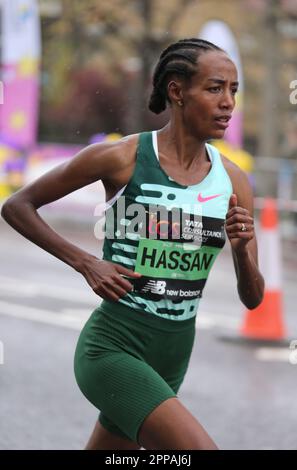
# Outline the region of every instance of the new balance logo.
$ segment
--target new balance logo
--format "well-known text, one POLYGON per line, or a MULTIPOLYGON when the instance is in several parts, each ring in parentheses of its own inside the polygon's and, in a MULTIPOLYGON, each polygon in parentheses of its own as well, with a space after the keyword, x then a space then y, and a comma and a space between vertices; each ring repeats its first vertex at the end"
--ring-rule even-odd
POLYGON ((151 293, 159 295, 163 295, 165 293, 166 285, 166 281, 157 281, 152 280, 148 281, 144 287, 143 286, 142 292, 146 292, 150 291, 151 293))

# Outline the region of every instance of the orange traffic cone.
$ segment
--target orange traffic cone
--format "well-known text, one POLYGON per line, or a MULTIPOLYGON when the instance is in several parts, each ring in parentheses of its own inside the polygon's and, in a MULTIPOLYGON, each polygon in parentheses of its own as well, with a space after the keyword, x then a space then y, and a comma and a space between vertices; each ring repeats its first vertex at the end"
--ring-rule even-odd
POLYGON ((286 332, 283 319, 283 300, 281 284, 282 273, 281 272, 281 250, 278 226, 278 217, 275 199, 267 198, 264 203, 260 218, 259 249, 259 262, 260 268, 265 280, 265 287, 264 298, 261 304, 255 310, 246 310, 244 321, 240 329, 241 337, 251 340, 259 340, 277 342, 281 342, 285 339, 286 332))

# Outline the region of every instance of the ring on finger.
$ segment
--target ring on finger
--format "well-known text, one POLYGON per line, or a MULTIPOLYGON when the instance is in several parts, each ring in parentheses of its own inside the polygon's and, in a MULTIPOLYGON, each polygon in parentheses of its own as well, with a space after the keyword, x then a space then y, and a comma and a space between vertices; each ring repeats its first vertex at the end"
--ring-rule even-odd
POLYGON ((243 223, 241 223, 241 231, 243 232, 247 231, 247 228, 245 224, 243 223))

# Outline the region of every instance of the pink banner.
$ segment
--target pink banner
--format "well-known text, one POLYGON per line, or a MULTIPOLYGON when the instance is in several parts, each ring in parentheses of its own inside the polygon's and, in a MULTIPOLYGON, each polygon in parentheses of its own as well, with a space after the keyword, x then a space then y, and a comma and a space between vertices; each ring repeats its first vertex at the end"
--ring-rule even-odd
POLYGON ((35 144, 36 140, 38 115, 39 87, 40 35, 40 26, 37 0, 6 0, 2 3, 1 18, 1 62, 2 66, 1 77, 3 84, 4 97, 0 112, 0 141, 9 141, 15 146, 25 149, 35 144))
POLYGON ((232 117, 230 122, 230 126, 227 130, 225 136, 226 141, 228 142, 236 148, 242 148, 243 122, 243 114, 241 110, 235 109, 233 112, 232 117))
POLYGON ((1 134, 5 139, 14 143, 21 148, 27 148, 35 144, 37 133, 38 107, 39 90, 37 74, 22 73, 21 66, 19 65, 6 65, 3 71, 4 91, 4 103, 1 108, 1 134))

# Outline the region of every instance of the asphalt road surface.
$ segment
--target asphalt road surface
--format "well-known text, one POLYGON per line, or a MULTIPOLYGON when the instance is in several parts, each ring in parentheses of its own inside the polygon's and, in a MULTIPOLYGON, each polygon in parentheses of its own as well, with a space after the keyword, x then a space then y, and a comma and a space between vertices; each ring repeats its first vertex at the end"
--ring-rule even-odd
MULTIPOLYGON (((0 449, 83 449, 97 417, 97 411, 82 395, 75 381, 73 370, 73 356, 79 332, 89 315, 101 300, 90 288, 81 275, 26 240, 0 220, 0 398, 0 449)), ((288 345, 251 345, 229 341, 238 338, 244 310, 237 296, 234 270, 227 242, 224 252, 220 254, 208 282, 197 318, 197 335, 188 373, 180 391, 180 399, 201 422, 221 449, 297 449, 297 411, 296 400, 297 368, 288 345)), ((284 314, 288 343, 297 338, 296 289, 297 276, 295 263, 286 262, 283 267, 284 314)), ((57 230, 69 240, 100 257, 101 243, 92 236, 92 228, 85 230, 59 226, 57 230)))

